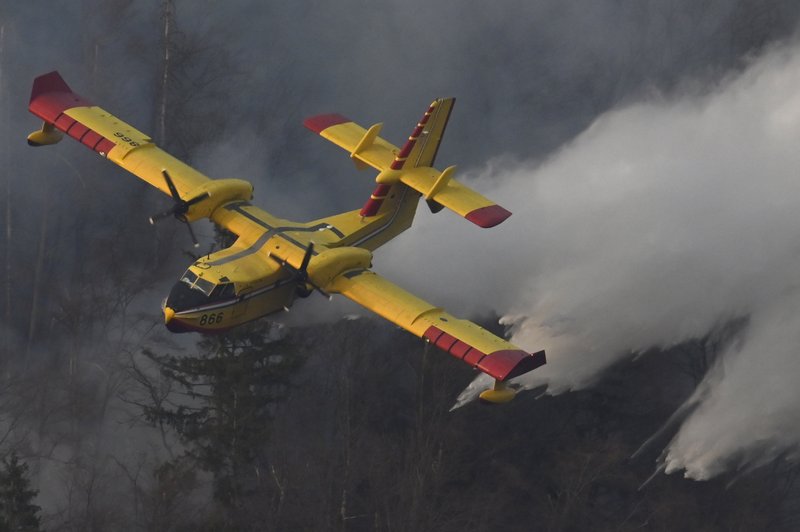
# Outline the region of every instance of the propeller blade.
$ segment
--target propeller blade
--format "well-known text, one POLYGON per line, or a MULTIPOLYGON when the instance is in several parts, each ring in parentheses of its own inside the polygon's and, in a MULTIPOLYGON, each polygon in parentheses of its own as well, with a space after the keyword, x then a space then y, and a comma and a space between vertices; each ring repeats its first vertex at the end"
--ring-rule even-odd
POLYGON ((328 293, 326 292, 317 285, 314 283, 306 279, 306 283, 310 285, 317 291, 329 300, 331 300, 332 296, 328 293))
POLYGON ((294 274, 297 275, 297 270, 283 259, 272 254, 268 252, 268 257, 277 262, 280 266, 289 270, 294 274))
POLYGON ((184 221, 190 234, 193 244, 195 248, 198 248, 200 244, 199 243, 192 228, 190 223, 186 221, 184 221))
POLYGON ((206 192, 204 193, 199 195, 189 200, 187 200, 184 204, 187 208, 211 196, 208 194, 210 193, 206 192))
POLYGON ((166 182, 171 195, 176 202, 183 202, 169 174, 166 169, 162 169, 162 174, 166 182))
POLYGON ((305 253, 299 269, 299 271, 303 273, 307 280, 307 268, 311 259, 313 252, 314 246, 313 242, 310 242, 305 253))

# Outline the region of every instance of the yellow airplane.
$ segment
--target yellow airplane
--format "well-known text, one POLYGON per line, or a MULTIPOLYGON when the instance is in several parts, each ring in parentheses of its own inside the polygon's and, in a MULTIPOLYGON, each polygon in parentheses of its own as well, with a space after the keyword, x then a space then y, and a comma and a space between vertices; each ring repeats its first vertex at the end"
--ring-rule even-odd
POLYGON ((433 101, 401 149, 380 137, 381 123, 366 129, 338 114, 319 115, 305 120, 304 125, 347 151, 359 170, 371 166, 378 170, 377 186, 363 208, 303 224, 280 219, 251 204, 253 188, 249 182, 237 179, 211 179, 165 152, 154 144, 151 138, 74 93, 56 71, 35 78, 28 110, 43 120, 43 127, 27 136, 32 147, 58 143, 65 133, 173 198, 170 210, 150 218, 151 223, 171 215, 188 225, 194 244, 198 245, 189 223, 205 217, 238 237, 231 246, 202 257, 189 266, 171 290, 162 307, 166 326, 171 332, 219 332, 288 308, 296 297, 306 297, 315 289, 327 295, 339 293, 494 378, 494 386, 482 392, 481 399, 494 403, 509 402, 517 392, 505 383, 546 363, 544 350, 530 354, 469 321, 459 319, 403 290, 372 271, 372 252, 411 226, 421 196, 435 213, 445 207, 481 227, 494 227, 512 214, 454 179, 454 165, 440 172, 432 166, 454 102, 453 97, 433 101))

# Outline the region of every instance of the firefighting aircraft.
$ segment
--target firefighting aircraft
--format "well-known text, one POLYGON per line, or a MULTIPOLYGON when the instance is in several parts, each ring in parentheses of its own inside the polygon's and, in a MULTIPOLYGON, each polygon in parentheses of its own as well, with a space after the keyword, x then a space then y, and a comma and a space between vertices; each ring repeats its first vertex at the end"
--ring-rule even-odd
POLYGON ((454 165, 440 171, 432 166, 455 99, 449 98, 434 100, 401 149, 380 137, 381 123, 366 129, 338 114, 317 115, 304 121, 305 126, 347 151, 359 170, 371 166, 379 171, 375 190, 361 209, 302 224, 278 218, 251 204, 254 189, 249 182, 237 179, 211 179, 155 146, 151 138, 73 92, 56 71, 35 78, 28 110, 44 121, 42 128, 27 137, 31 146, 55 144, 66 134, 172 197, 172 208, 149 219, 151 223, 171 215, 188 226, 194 243, 198 245, 189 223, 205 217, 238 237, 231 246, 198 259, 186 269, 164 302, 163 311, 167 329, 173 332, 219 332, 285 309, 298 297, 305 297, 315 290, 327 295, 339 293, 494 378, 494 386, 480 393, 484 401, 495 403, 509 402, 516 393, 506 382, 546 363, 544 350, 531 355, 469 321, 459 319, 405 291, 372 271, 372 252, 411 226, 421 196, 435 213, 445 207, 481 227, 494 227, 512 214, 454 179, 454 165))

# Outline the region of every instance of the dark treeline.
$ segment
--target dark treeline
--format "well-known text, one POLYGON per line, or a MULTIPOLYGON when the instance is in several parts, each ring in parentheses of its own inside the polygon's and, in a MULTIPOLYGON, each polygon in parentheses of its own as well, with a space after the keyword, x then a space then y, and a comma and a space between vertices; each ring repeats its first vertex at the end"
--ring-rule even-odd
MULTIPOLYGON (((177 223, 148 227, 146 217, 165 208, 167 198, 70 141, 35 151, 24 144, 25 135, 39 124, 25 111, 32 78, 57 68, 77 91, 152 136, 164 147, 214 177, 240 177, 255 182, 257 203, 283 216, 305 219, 359 206, 371 189, 371 176, 356 174, 343 158, 300 126, 303 116, 338 110, 365 123, 384 120, 386 137, 398 140, 432 97, 453 94, 461 101, 440 157, 469 168, 499 155, 520 159, 544 157, 612 107, 647 94, 702 90, 775 42, 793 37, 800 9, 796 2, 710 1, 596 2, 578 9, 559 1, 511 1, 501 10, 473 1, 449 5, 390 3, 368 6, 352 1, 298 3, 161 1, 144 4, 121 0, 86 0, 70 4, 19 3, 0 6, 0 237, 0 457, 0 529, 37 530, 379 530, 383 531, 656 529, 759 530, 798 527, 800 512, 794 466, 783 462, 702 483, 655 473, 658 440, 631 458, 689 396, 720 345, 712 336, 614 367, 595 388, 553 397, 527 392, 502 409, 471 404, 450 413, 449 407, 474 373, 403 332, 373 318, 343 319, 317 325, 261 321, 224 337, 170 336, 160 324, 159 301, 188 262, 189 238, 177 223)), ((214 242, 213 227, 197 224, 205 250, 214 242)))

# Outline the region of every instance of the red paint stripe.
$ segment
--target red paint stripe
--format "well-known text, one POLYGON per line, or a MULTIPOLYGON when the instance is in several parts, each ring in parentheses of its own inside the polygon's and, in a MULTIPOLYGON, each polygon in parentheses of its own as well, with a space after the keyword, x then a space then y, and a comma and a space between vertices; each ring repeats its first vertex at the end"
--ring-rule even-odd
POLYGON ((68 133, 71 137, 80 141, 85 134, 89 131, 89 128, 82 124, 77 122, 69 128, 68 133))
POLYGON ((390 169, 395 170, 401 170, 405 161, 406 160, 396 160, 391 164, 390 169))
POLYGON ((377 197, 386 197, 389 193, 391 189, 391 185, 385 184, 379 184, 373 192, 373 195, 377 197))
POLYGON ((477 367, 480 363, 486 356, 483 352, 473 348, 471 348, 465 355, 463 359, 468 364, 473 367, 477 367))
POLYGON ((438 338, 435 344, 439 348, 449 353, 450 350, 456 342, 458 340, 453 336, 445 332, 438 338))
POLYGON ((370 198, 361 209, 360 216, 365 217, 375 216, 380 208, 384 200, 391 190, 391 185, 383 184, 379 184, 374 190, 370 198))
POLYGON ((491 205, 486 207, 480 208, 472 211, 465 216, 466 219, 479 226, 485 228, 493 227, 499 224, 508 218, 512 213, 509 211, 498 205, 491 205))
POLYGON ((360 212, 360 216, 365 217, 370 217, 376 215, 382 204, 383 200, 375 200, 370 198, 367 202, 362 208, 360 212))
POLYGON ((393 170, 399 170, 403 169, 406 160, 413 149, 417 140, 422 133, 430 115, 432 112, 435 106, 430 106, 411 134, 401 150, 397 155, 395 159, 389 167, 393 170))
POLYGON ((94 131, 90 130, 81 140, 82 143, 91 149, 93 149, 100 141, 103 137, 94 131))
POLYGON ((450 354, 456 358, 463 359, 465 355, 471 348, 470 346, 459 340, 449 350, 450 354))
POLYGON ((313 131, 319 133, 328 128, 342 123, 351 122, 351 120, 339 114, 327 114, 319 115, 308 118, 303 122, 304 126, 313 131))
POLYGON ((396 159, 406 159, 409 155, 415 143, 411 142, 406 142, 406 143, 400 152, 396 155, 396 159))
POLYGON ((116 145, 113 141, 103 138, 94 148, 95 151, 103 155, 107 156, 108 154, 116 145))
POLYGON ((62 131, 67 132, 78 122, 67 115, 61 113, 53 123, 56 128, 62 131))
POLYGON ((429 326, 429 327, 422 336, 430 342, 435 344, 438 339, 444 332, 438 328, 434 326, 429 326))
POLYGON ((422 336, 438 347, 443 349, 455 357, 461 359, 468 364, 501 381, 507 380, 531 371, 545 364, 546 360, 545 351, 540 351, 531 355, 521 350, 500 350, 488 355, 472 347, 435 326, 430 326, 422 336))

